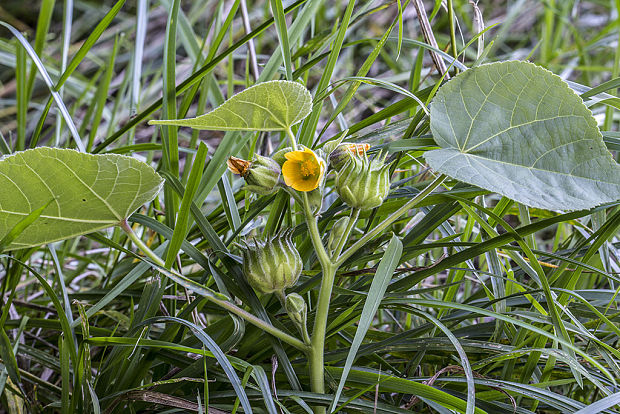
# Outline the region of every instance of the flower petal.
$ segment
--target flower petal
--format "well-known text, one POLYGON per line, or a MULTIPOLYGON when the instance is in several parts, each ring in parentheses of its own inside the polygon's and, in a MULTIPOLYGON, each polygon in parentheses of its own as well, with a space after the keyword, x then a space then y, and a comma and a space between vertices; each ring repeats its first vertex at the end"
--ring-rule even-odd
POLYGON ((302 151, 291 151, 284 154, 284 155, 287 160, 294 161, 303 161, 304 159, 304 152, 302 151))
POLYGON ((303 180, 303 176, 302 176, 299 162, 289 160, 284 163, 282 167, 282 175, 286 184, 291 187, 295 188, 295 183, 303 180))
POLYGON ((301 151, 291 151, 284 154, 287 160, 282 167, 282 175, 286 184, 298 191, 312 191, 318 187, 323 177, 325 169, 325 164, 311 149, 305 148, 301 151))
POLYGON ((319 180, 315 178, 311 178, 313 179, 309 179, 298 181, 300 182, 294 183, 297 185, 292 186, 295 190, 299 191, 308 192, 313 190, 317 188, 319 183, 319 180))

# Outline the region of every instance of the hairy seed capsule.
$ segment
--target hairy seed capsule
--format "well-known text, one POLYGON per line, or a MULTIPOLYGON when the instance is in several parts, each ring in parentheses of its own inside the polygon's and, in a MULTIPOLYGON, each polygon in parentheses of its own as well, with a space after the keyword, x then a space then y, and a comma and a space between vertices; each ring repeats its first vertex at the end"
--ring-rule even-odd
POLYGON ((351 157, 349 161, 345 164, 339 172, 336 179, 336 188, 337 192, 343 201, 351 207, 366 210, 378 207, 382 204, 390 189, 389 164, 385 164, 382 160, 370 160, 366 156, 362 157, 351 157))
POLYGON ((270 158, 256 154, 251 162, 234 157, 230 157, 227 162, 229 170, 236 174, 240 175, 246 180, 246 190, 253 192, 260 195, 266 195, 272 193, 276 186, 279 180, 281 172, 280 166, 277 162, 270 158))
POLYGON ((303 266, 300 255, 293 243, 291 238, 292 230, 285 230, 265 241, 253 239, 245 242, 246 246, 242 253, 243 257, 243 271, 247 281, 253 288, 263 293, 278 292, 282 298, 285 290, 295 285, 301 273, 303 266))

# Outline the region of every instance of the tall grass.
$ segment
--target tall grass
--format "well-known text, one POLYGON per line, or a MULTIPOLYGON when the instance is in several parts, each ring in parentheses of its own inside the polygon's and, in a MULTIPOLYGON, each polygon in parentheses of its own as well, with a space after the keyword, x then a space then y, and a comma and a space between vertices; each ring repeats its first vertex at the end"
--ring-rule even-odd
MULTIPOLYGON (((46 246, 1 255, 0 401, 5 412, 309 412, 318 405, 345 412, 581 413, 620 413, 620 303, 619 210, 617 202, 588 211, 561 213, 528 208, 470 185, 448 182, 443 192, 427 197, 421 205, 346 260, 336 279, 327 326, 325 394, 310 392, 308 363, 303 353, 206 301, 188 286, 175 283, 140 259, 124 233, 110 230, 46 246), (369 289, 393 233, 401 239, 404 252, 384 295, 376 298, 369 289), (380 302, 376 316, 362 312, 368 295, 380 302), (356 338, 357 326, 371 326, 360 343, 356 338), (542 282, 531 258, 540 264, 549 285, 542 282), (350 369, 344 369, 351 347, 355 349, 350 369), (344 372, 346 387, 337 388, 344 372)), ((245 0, 100 2, 43 0, 34 4, 7 1, 0 9, 0 151, 5 154, 37 146, 84 147, 88 152, 129 154, 152 163, 167 180, 163 195, 129 219, 135 231, 155 252, 189 278, 234 299, 243 309, 296 337, 296 328, 274 296, 257 296, 242 277, 237 241, 242 237, 273 233, 282 226, 291 226, 306 269, 296 290, 309 304, 308 323, 312 323, 322 274, 300 216, 282 195, 252 196, 225 170, 227 157, 274 153, 284 140, 277 134, 199 132, 169 127, 158 129, 145 123, 153 117, 171 118, 200 115, 248 85, 272 79, 299 80, 309 87, 315 99, 312 113, 295 132, 300 143, 317 148, 337 137, 372 144, 371 152, 387 152, 395 164, 390 197, 380 208, 361 214, 351 244, 425 187, 435 176, 424 164, 423 152, 435 147, 424 105, 443 78, 432 63, 441 61, 451 74, 479 63, 528 58, 569 80, 581 92, 613 80, 585 99, 599 122, 609 150, 619 151, 617 99, 602 93, 615 93, 619 66, 620 1, 478 1, 485 30, 482 38, 472 1, 328 1, 314 0, 249 2, 245 0), (421 19, 415 8, 425 6, 428 20, 421 19)), ((348 211, 340 200, 326 205, 318 226, 324 234, 348 211)))

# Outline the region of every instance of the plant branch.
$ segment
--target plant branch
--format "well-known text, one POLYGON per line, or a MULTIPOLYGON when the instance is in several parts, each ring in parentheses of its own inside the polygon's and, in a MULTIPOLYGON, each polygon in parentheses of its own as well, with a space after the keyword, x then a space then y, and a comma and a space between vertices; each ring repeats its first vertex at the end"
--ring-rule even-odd
POLYGON ((335 261, 341 253, 349 237, 350 233, 355 226, 360 214, 360 209, 353 208, 349 217, 349 221, 341 239, 339 241, 337 246, 332 255, 331 261, 335 261))
POLYGON ((420 202, 424 199, 447 178, 445 174, 441 174, 423 190, 380 223, 370 231, 363 236, 341 255, 335 262, 337 268, 338 267, 358 250, 380 234, 389 226, 397 220, 410 209, 420 202))
POLYGON ((226 296, 200 285, 172 269, 166 269, 164 261, 151 250, 133 231, 125 219, 119 224, 134 243, 145 255, 151 259, 161 272, 169 278, 185 287, 206 298, 210 301, 219 306, 242 318, 268 333, 276 337, 286 343, 304 352, 308 352, 308 346, 302 341, 276 328, 272 325, 232 303, 226 296))

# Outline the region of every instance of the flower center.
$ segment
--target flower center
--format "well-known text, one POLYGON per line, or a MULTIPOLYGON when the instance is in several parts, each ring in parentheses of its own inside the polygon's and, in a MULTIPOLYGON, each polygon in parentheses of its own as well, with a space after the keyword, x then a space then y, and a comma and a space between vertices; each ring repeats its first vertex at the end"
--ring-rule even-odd
POLYGON ((314 160, 305 160, 300 163, 300 168, 302 176, 306 178, 312 176, 316 175, 317 171, 317 165, 312 161, 314 160))

